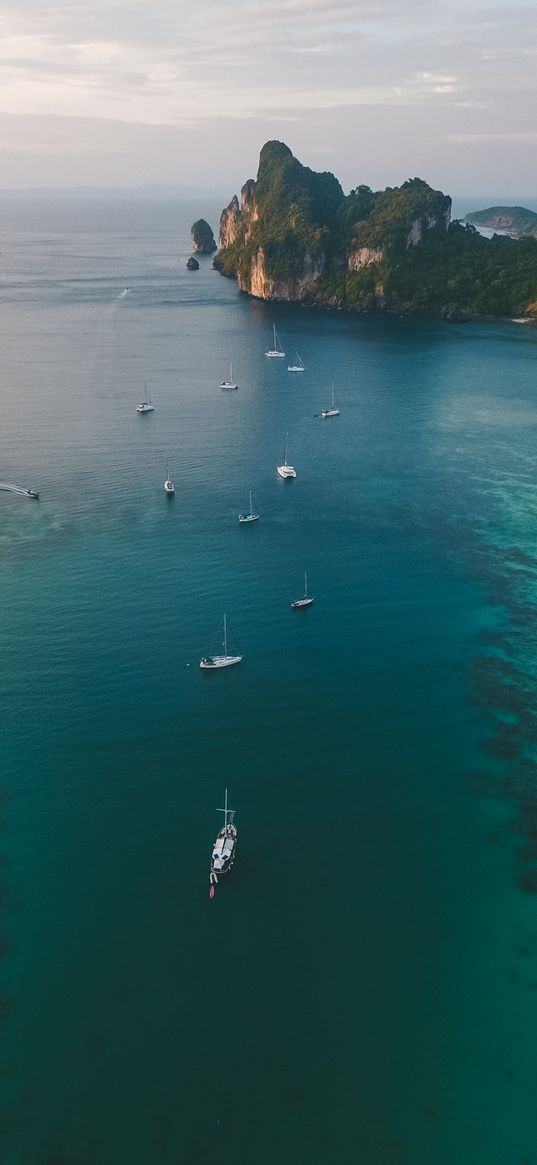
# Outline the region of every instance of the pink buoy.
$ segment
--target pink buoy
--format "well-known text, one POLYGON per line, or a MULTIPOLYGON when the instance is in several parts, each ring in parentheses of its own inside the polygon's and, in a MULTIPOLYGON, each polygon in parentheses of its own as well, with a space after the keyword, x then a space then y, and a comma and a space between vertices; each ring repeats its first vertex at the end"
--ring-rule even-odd
POLYGON ((210 898, 212 899, 214 896, 214 885, 211 885, 210 890, 210 898))

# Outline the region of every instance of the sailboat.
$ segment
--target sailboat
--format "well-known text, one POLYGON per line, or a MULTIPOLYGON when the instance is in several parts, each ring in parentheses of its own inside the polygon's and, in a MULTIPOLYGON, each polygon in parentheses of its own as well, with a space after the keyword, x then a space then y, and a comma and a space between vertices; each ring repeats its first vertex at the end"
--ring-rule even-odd
POLYGON ((265 355, 270 358, 282 358, 286 355, 282 348, 274 323, 273 328, 273 348, 266 351, 265 355))
POLYGON ((223 643, 224 651, 223 655, 217 655, 210 657, 203 657, 200 661, 200 668, 203 670, 213 670, 231 666, 240 663, 242 659, 242 655, 232 655, 228 654, 227 645, 227 618, 224 613, 223 628, 224 626, 224 638, 223 643))
POLYGON ((224 380, 221 382, 219 387, 222 389, 238 389, 238 383, 234 382, 233 377, 232 362, 230 362, 229 370, 229 380, 224 380))
POLYGON ((169 464, 167 466, 167 476, 163 486, 164 490, 167 495, 174 495, 175 491, 175 487, 173 481, 170 479, 169 464))
POLYGON ((136 411, 141 414, 149 413, 155 410, 151 400, 150 396, 147 390, 147 384, 145 385, 146 393, 146 399, 137 406, 136 411))
POLYGON ((235 811, 228 809, 228 791, 226 787, 225 792, 225 808, 217 810, 224 813, 224 824, 218 832, 213 848, 211 857, 210 880, 212 897, 214 892, 213 887, 218 884, 219 876, 230 871, 235 861, 237 841, 237 829, 234 823, 235 811))
POLYGON ((301 357, 297 350, 296 350, 295 354, 296 358, 295 363, 288 366, 288 371, 293 372, 305 372, 305 366, 301 357))
POLYGON ((277 472, 281 478, 286 479, 296 478, 297 474, 293 466, 288 464, 287 458, 288 454, 288 434, 286 434, 284 453, 284 460, 282 465, 277 466, 277 472))
POLYGON ((314 603, 314 598, 308 595, 307 586, 307 574, 305 571, 304 578, 304 596, 291 602, 291 607, 294 609, 301 609, 309 606, 314 603))
POLYGON ((325 418, 340 415, 340 411, 335 399, 335 394, 334 385, 332 382, 332 390, 331 405, 327 408, 321 410, 320 417, 325 418))
POLYGON ((239 523, 250 523, 255 521, 259 519, 259 514, 253 512, 252 497, 252 492, 250 489, 249 496, 250 502, 249 511, 243 515, 243 513, 239 514, 238 519, 239 523))

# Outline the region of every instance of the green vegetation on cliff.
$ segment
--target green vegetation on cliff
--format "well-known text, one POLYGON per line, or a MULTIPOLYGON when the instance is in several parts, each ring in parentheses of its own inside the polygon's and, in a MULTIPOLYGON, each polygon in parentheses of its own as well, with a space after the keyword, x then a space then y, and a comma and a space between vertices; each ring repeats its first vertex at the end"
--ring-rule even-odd
POLYGON ((336 212, 345 197, 339 182, 330 172, 318 173, 301 165, 286 145, 277 141, 270 141, 261 149, 257 181, 249 180, 242 192, 246 208, 245 221, 235 243, 221 251, 214 265, 225 274, 236 274, 245 276, 258 249, 263 248, 265 271, 272 280, 283 281, 299 277, 307 257, 316 262, 330 243, 330 232, 334 228, 336 212), (255 213, 248 215, 248 208, 255 204, 255 213))
POLYGON ((518 240, 507 237, 484 238, 472 227, 450 222, 451 198, 416 177, 398 187, 376 192, 361 184, 345 196, 337 179, 330 173, 317 173, 302 165, 282 142, 268 142, 261 151, 257 181, 249 180, 242 189, 242 210, 234 200, 222 216, 227 244, 213 262, 223 274, 237 277, 242 289, 265 298, 289 299, 355 310, 384 310, 427 313, 461 319, 471 315, 522 315, 537 299, 537 240, 527 236, 518 240))

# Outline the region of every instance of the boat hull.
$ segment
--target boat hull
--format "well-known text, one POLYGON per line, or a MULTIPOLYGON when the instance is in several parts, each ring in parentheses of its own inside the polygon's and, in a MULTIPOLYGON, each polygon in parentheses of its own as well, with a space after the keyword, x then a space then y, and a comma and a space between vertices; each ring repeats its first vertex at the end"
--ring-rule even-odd
POLYGON ((293 466, 277 466, 277 473, 283 480, 296 478, 296 472, 293 466))
POLYGON ((199 668, 206 671, 217 670, 239 664, 242 660, 243 656, 231 656, 218 656, 201 658, 199 668))
POLYGON ((143 404, 145 405, 139 405, 136 409, 137 413, 142 415, 150 413, 154 411, 154 407, 150 406, 143 404))
POLYGON ((298 373, 303 373, 305 370, 305 368, 300 366, 288 366, 288 370, 289 372, 298 373))
POLYGON ((238 384, 230 382, 221 382, 219 388, 225 390, 238 390, 238 384))
POLYGON ((324 419, 331 417, 340 415, 340 410, 336 408, 333 408, 322 410, 320 415, 324 419))
POLYGON ((238 519, 239 523, 244 524, 255 522, 259 519, 259 514, 251 514, 247 515, 239 514, 238 519))
POLYGON ((214 844, 211 860, 210 878, 211 884, 218 883, 219 878, 230 871, 233 867, 236 855, 237 841, 237 829, 233 824, 229 825, 226 828, 219 831, 214 844))
POLYGON ((269 350, 265 352, 265 356, 269 358, 284 358, 286 354, 282 351, 274 350, 269 350))
POLYGON ((310 606, 314 603, 314 599, 310 597, 304 597, 304 598, 292 601, 290 605, 292 609, 304 609, 310 606))

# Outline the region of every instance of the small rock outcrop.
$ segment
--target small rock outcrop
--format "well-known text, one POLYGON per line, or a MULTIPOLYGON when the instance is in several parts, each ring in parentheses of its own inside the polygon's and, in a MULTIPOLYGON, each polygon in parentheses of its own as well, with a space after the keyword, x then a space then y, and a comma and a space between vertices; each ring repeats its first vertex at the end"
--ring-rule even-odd
POLYGON ((193 249, 196 253, 207 254, 211 254, 217 250, 217 246, 212 229, 205 219, 199 219, 191 226, 191 236, 193 249))
POLYGON ((186 264, 187 269, 192 270, 198 270, 200 266, 199 262, 195 257, 191 256, 188 260, 186 264))

